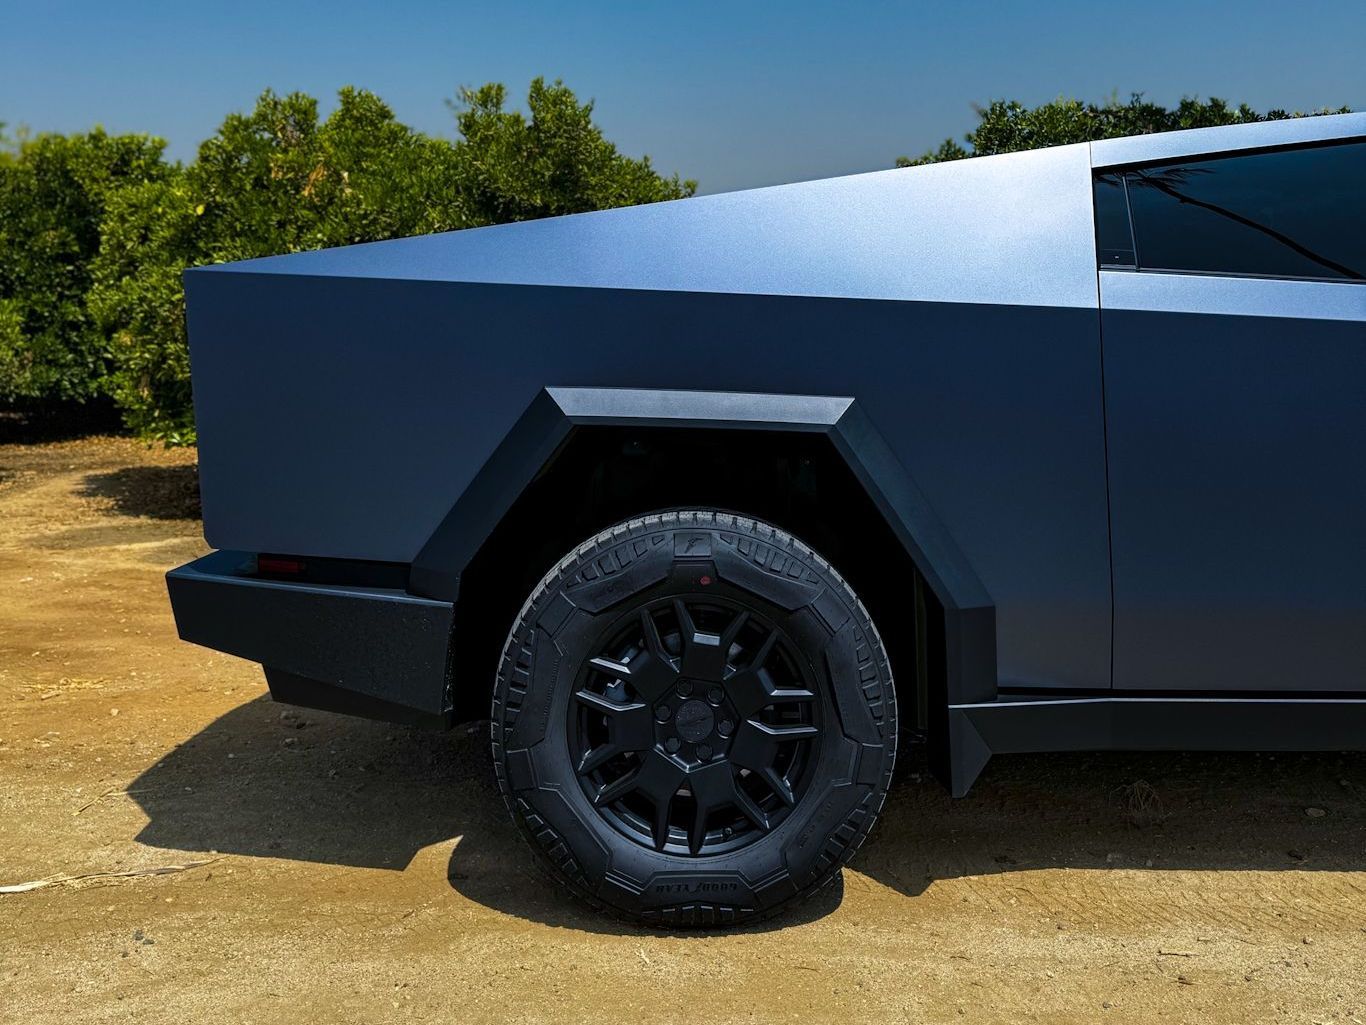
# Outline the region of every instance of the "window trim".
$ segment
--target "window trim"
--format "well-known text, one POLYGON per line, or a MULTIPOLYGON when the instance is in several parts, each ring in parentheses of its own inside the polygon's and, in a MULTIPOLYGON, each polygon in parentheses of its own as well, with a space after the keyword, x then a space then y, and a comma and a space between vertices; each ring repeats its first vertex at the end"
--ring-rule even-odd
POLYGON ((1366 134, 1265 146, 1207 154, 1138 161, 1122 165, 1092 166, 1092 200, 1097 226, 1095 241, 1097 270, 1149 274, 1161 274, 1263 280, 1310 282, 1355 285, 1366 285, 1366 273, 1356 278, 1315 275, 1295 275, 1149 266, 1144 264, 1139 249, 1129 192, 1129 173, 1154 168, 1263 155, 1281 152, 1298 152, 1316 149, 1355 145, 1366 146, 1366 134), (1124 203, 1128 221, 1129 248, 1135 256, 1132 265, 1101 262, 1098 210, 1094 192, 1100 178, 1118 176, 1123 189, 1124 203))

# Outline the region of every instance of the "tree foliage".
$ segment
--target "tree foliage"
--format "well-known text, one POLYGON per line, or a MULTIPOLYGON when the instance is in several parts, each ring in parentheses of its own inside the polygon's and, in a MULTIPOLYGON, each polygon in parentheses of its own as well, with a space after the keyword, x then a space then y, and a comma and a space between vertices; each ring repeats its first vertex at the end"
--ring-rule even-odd
POLYGON ((113 363, 109 386, 129 426, 141 434, 175 443, 193 440, 193 420, 181 274, 187 267, 395 237, 458 226, 459 219, 452 197, 450 144, 425 137, 398 122, 378 97, 360 90, 343 89, 337 110, 320 122, 315 99, 304 95, 263 94, 251 113, 229 115, 216 135, 201 145, 196 162, 159 180, 122 190, 111 199, 103 224, 103 246, 93 262, 89 308, 110 344, 113 363))
POLYGON ((86 298, 91 282, 91 262, 100 247, 100 227, 109 199, 125 185, 160 179, 169 171, 162 159, 163 141, 142 135, 112 136, 99 129, 69 136, 43 134, 11 145, 0 165, 0 401, 86 400, 102 391, 107 366, 105 339, 87 310, 86 298))
POLYGON ((462 141, 455 148, 462 215, 468 225, 530 219, 669 200, 693 195, 697 182, 662 177, 654 170, 648 157, 636 160, 623 156, 592 122, 592 102, 580 104, 572 92, 560 82, 548 85, 539 77, 531 85, 528 99, 529 119, 518 112, 505 111, 506 91, 499 83, 461 90, 457 101, 451 102, 462 141))
MULTIPOLYGON (((976 109, 978 123, 962 140, 966 147, 951 138, 917 158, 897 157, 896 166, 907 166, 1148 133, 1281 119, 1305 115, 1277 109, 1261 114, 1244 103, 1235 107, 1221 99, 1183 98, 1175 108, 1168 108, 1146 100, 1137 92, 1124 103, 1113 97, 1101 105, 1064 97, 1032 108, 1015 101, 997 100, 976 109)), ((1314 113, 1346 113, 1350 108, 1323 110, 1314 113)))
POLYGON ((530 88, 529 117, 505 110, 506 92, 499 84, 463 91, 456 107, 458 140, 430 138, 400 123, 377 96, 359 89, 342 89, 337 110, 320 122, 316 100, 306 95, 263 93, 252 112, 228 117, 187 168, 122 191, 111 200, 103 223, 104 243, 94 263, 90 309, 109 343, 114 365, 108 383, 130 426, 141 434, 175 443, 194 439, 181 272, 185 267, 674 198, 692 193, 693 183, 659 176, 647 161, 622 157, 592 121, 592 104, 579 102, 568 88, 536 79, 530 88))

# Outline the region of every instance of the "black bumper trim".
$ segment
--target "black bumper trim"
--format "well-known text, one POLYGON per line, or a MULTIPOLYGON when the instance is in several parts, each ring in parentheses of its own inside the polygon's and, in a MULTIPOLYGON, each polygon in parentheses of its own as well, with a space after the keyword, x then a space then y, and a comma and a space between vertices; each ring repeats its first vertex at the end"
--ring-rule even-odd
POLYGON ((453 603, 415 596, 398 589, 266 580, 242 575, 250 555, 222 550, 168 572, 167 584, 180 638, 266 665, 274 697, 290 703, 437 728, 450 726, 451 706, 447 656, 453 619, 453 603))

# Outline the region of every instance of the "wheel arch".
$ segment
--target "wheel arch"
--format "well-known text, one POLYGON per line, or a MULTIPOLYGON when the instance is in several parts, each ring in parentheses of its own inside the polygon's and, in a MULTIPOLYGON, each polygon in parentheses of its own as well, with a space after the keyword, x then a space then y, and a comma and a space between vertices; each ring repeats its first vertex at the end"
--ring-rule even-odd
MULTIPOLYGON (((802 538, 822 552, 863 598, 886 641, 903 710, 930 735, 932 760, 941 777, 958 779, 969 768, 955 766, 947 722, 947 704, 989 700, 996 694, 995 608, 984 586, 915 481, 853 397, 549 386, 539 392, 425 544, 411 567, 410 591, 457 604, 451 654, 455 680, 492 679, 505 632, 536 581, 572 546, 620 519, 671 506, 709 504, 759 517, 802 538), (546 531, 546 508, 556 508, 555 526, 546 531), (542 539, 540 550, 528 542, 530 532, 542 539)), ((453 697, 458 717, 481 717, 487 709, 485 687, 464 687, 453 697)))

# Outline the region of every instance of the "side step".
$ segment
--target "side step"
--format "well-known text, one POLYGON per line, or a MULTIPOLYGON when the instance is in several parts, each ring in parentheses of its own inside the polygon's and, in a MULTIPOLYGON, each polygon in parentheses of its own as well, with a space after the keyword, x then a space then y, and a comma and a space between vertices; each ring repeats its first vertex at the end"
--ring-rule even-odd
POLYGON ((1005 696, 994 702, 948 706, 948 786, 953 796, 964 796, 993 754, 1117 750, 1264 751, 1337 751, 1366 749, 1366 698, 1244 697, 1217 696, 1161 697, 1132 696, 1072 697, 1021 694, 1005 696))

